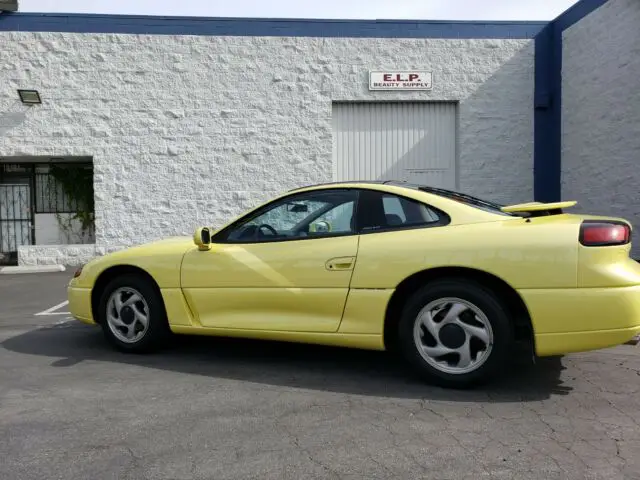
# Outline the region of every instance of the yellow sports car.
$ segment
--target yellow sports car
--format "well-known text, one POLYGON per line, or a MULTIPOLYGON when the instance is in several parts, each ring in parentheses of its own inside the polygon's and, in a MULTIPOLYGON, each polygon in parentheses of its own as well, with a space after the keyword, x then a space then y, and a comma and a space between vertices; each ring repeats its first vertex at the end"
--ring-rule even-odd
POLYGON ((193 238, 169 238, 96 258, 77 271, 68 288, 70 312, 83 323, 100 325, 109 341, 120 350, 140 353, 165 345, 171 333, 245 337, 399 352, 419 372, 440 385, 465 388, 496 377, 519 345, 527 346, 534 356, 549 356, 621 345, 640 332, 640 264, 629 257, 632 226, 622 219, 564 213, 576 202, 537 203, 503 206, 449 190, 389 181, 322 184, 290 191, 254 209, 215 231, 205 227, 197 228, 193 238))

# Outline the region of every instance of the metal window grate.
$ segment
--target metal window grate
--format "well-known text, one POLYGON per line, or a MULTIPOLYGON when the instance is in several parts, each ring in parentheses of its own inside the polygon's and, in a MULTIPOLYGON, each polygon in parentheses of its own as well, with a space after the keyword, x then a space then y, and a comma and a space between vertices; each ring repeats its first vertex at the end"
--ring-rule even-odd
POLYGON ((31 217, 29 209, 29 189, 28 185, 18 184, 2 184, 0 187, 0 253, 7 253, 16 252, 19 245, 27 245, 31 243, 31 217))
POLYGON ((35 213, 72 213, 78 210, 78 206, 77 201, 69 197, 65 192, 62 184, 55 179, 50 173, 35 173, 35 213))

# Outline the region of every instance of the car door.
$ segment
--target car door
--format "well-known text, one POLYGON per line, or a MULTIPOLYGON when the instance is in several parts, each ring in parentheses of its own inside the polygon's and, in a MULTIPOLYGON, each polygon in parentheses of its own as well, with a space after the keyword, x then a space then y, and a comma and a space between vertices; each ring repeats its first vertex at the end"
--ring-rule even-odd
POLYGON ((213 237, 211 249, 207 251, 192 250, 185 256, 182 268, 182 287, 189 304, 201 326, 213 328, 248 329, 305 332, 335 332, 339 327, 358 250, 358 237, 355 231, 353 218, 358 192, 352 189, 329 189, 296 194, 275 201, 256 212, 235 222, 213 237))
POLYGON ((449 217, 444 213, 431 206, 410 198, 388 192, 364 190, 360 193, 357 211, 357 221, 359 237, 358 262, 353 274, 350 286, 351 290, 372 289, 393 289, 404 279, 432 262, 438 263, 438 245, 446 241, 446 227, 449 223, 449 217))

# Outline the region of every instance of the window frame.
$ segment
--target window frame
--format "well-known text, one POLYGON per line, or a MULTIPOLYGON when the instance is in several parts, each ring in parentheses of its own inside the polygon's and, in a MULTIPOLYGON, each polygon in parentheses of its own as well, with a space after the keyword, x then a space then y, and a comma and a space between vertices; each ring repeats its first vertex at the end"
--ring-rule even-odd
POLYGON ((483 199, 464 193, 451 190, 421 185, 413 186, 420 191, 458 202, 470 207, 494 214, 504 216, 518 217, 518 214, 509 212, 504 212, 500 209, 505 206, 505 205, 483 199))
MULTIPOLYGON (((212 236, 211 243, 226 244, 253 245, 297 241, 318 240, 329 238, 341 237, 358 235, 357 213, 360 200, 360 189, 352 188, 328 188, 301 192, 297 191, 285 196, 275 199, 256 210, 254 210, 242 216, 212 236), (302 237, 274 238, 264 237, 260 239, 252 239, 245 241, 230 240, 229 235, 237 228, 244 223, 249 222, 278 207, 285 203, 299 201, 312 198, 317 195, 327 195, 334 193, 348 193, 353 195, 353 216, 355 219, 355 227, 353 231, 343 232, 329 232, 317 235, 302 237)), ((306 222, 311 223, 331 209, 337 206, 333 206, 327 210, 321 209, 321 213, 316 214, 312 213, 299 222, 295 224, 294 229, 306 222)))
POLYGON ((432 228, 447 226, 451 223, 451 218, 447 213, 442 210, 422 201, 400 194, 383 190, 362 188, 358 199, 358 203, 356 211, 356 231, 358 235, 365 235, 390 232, 432 228), (421 205, 433 211, 438 216, 439 220, 435 222, 415 225, 396 225, 378 228, 378 229, 362 231, 362 220, 359 213, 366 209, 365 203, 368 195, 377 195, 382 203, 384 195, 403 199, 421 205))

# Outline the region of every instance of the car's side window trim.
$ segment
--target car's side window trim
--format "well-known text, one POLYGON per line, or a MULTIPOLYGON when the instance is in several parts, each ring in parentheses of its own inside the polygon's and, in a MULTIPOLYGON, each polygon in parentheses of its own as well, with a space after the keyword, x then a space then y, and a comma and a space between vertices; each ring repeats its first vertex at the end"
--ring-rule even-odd
POLYGON ((383 233, 395 231, 400 231, 441 227, 449 225, 451 221, 450 216, 445 212, 429 204, 401 194, 388 192, 380 190, 363 188, 358 198, 358 204, 356 214, 356 231, 358 235, 365 235, 377 233, 383 233), (364 210, 367 206, 362 204, 367 201, 367 194, 371 193, 379 195, 380 201, 386 195, 402 199, 422 205, 434 212, 438 217, 439 220, 435 222, 413 225, 398 225, 373 228, 364 230, 362 226, 362 220, 360 216, 357 212, 364 210))
POLYGON ((360 189, 354 188, 334 188, 332 189, 324 189, 301 192, 292 192, 292 194, 274 200, 258 209, 244 215, 214 235, 211 240, 212 243, 225 244, 239 244, 243 245, 285 242, 315 240, 340 237, 345 236, 353 236, 358 234, 357 225, 357 212, 360 201, 360 189), (339 192, 348 192, 354 195, 353 217, 355 217, 355 227, 353 231, 339 232, 334 232, 316 236, 284 238, 277 238, 271 239, 264 237, 260 239, 243 241, 229 240, 229 234, 234 231, 237 227, 258 217, 284 203, 298 200, 302 200, 311 197, 315 194, 329 194, 339 192))

